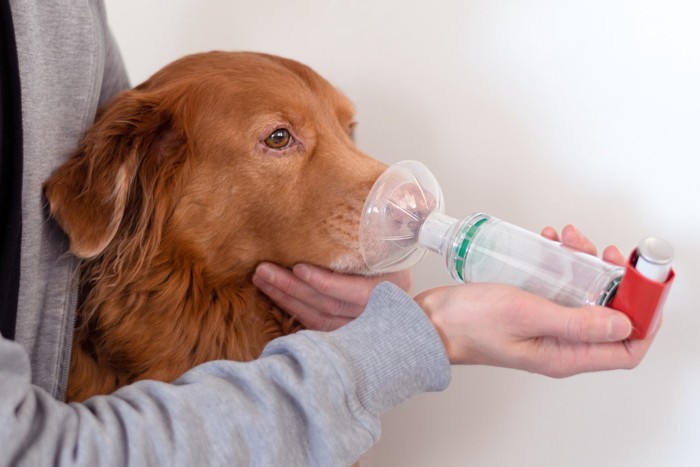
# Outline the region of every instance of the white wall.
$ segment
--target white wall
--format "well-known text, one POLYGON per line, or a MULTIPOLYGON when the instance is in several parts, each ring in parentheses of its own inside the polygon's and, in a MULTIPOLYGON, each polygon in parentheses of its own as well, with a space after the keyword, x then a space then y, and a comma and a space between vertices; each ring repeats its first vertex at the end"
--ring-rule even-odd
MULTIPOLYGON (((284 55, 307 63, 341 88, 357 104, 359 147, 387 163, 410 158, 427 162, 442 182, 450 215, 461 216, 478 209, 537 231, 544 225, 576 224, 601 246, 615 242, 627 253, 644 236, 654 234, 669 238, 677 248, 676 283, 667 304, 664 327, 645 361, 636 370, 601 373, 558 380, 507 370, 477 367, 453 368, 453 382, 446 392, 421 396, 384 416, 383 440, 363 459, 363 466, 700 466, 700 317, 697 306, 700 271, 700 216, 697 204, 700 194, 700 4, 692 0, 568 1, 366 1, 168 1, 108 0, 110 18, 134 82, 140 82, 165 63, 187 53, 213 49, 247 49, 284 55)), ((450 282, 434 257, 417 267, 417 289, 450 282)))

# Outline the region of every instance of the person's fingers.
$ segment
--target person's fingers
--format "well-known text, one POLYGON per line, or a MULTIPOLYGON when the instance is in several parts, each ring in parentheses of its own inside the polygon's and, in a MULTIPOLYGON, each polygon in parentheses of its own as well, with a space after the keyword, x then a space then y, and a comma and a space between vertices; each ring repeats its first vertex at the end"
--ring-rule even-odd
POLYGON ((593 255, 597 255, 597 250, 594 243, 580 232, 574 225, 567 225, 562 230, 561 238, 563 243, 566 245, 586 253, 593 255))
POLYGON ((371 285, 366 282, 365 278, 336 274, 328 270, 318 267, 306 264, 297 264, 292 269, 293 274, 307 284, 319 294, 340 300, 353 302, 362 301, 362 297, 368 297, 374 284, 371 285))
POLYGON ((257 287, 279 306, 291 314, 296 316, 303 313, 304 309, 309 308, 308 304, 298 299, 299 289, 305 285, 282 267, 270 264, 262 263, 257 267, 252 279, 253 284, 257 287), (290 291, 296 291, 296 296, 290 293, 290 291))
POLYGON ((556 229, 550 226, 545 227, 541 232, 542 236, 548 239, 561 242, 571 247, 589 254, 596 255, 596 246, 573 225, 567 225, 562 230, 561 237, 556 229))
POLYGON ((322 295, 329 296, 339 301, 361 305, 365 305, 373 288, 381 282, 390 281, 408 292, 412 285, 410 271, 404 271, 372 277, 356 276, 336 273, 316 266, 305 264, 296 264, 292 270, 295 275, 322 295))
POLYGON ((271 263, 261 263, 257 267, 253 276, 253 281, 256 286, 261 285, 275 288, 279 292, 277 295, 281 294, 285 296, 289 296, 304 301, 302 298, 313 292, 312 288, 300 280, 285 268, 271 263))
POLYGON ((619 249, 615 246, 609 246, 604 249, 602 257, 604 261, 614 264, 620 265, 624 265, 626 262, 626 258, 622 254, 619 249))
POLYGON ((328 330, 335 329, 349 322, 350 318, 332 312, 342 309, 341 305, 326 297, 320 297, 316 291, 282 267, 268 263, 259 264, 253 277, 253 283, 274 302, 283 309, 295 317, 309 329, 328 330))
POLYGON ((633 369, 642 361, 653 341, 653 336, 643 340, 628 340, 617 342, 589 344, 576 344, 561 342, 555 344, 543 341, 541 350, 547 355, 540 355, 539 363, 533 362, 533 371, 553 377, 560 378, 582 373, 621 369, 633 369), (550 362, 540 366, 543 360, 550 362))
MULTIPOLYGON (((288 311, 292 311, 295 315, 314 314, 322 313, 335 316, 347 314, 347 304, 328 296, 320 294, 317 290, 285 268, 271 263, 261 263, 256 270, 254 277, 279 290, 277 303, 281 305, 288 311), (294 309, 289 309, 291 305, 294 309)), ((354 317, 354 313, 350 314, 354 317)))
POLYGON ((521 323, 523 331, 531 337, 540 336, 549 336, 563 339, 574 342, 591 343, 616 342, 628 338, 632 331, 632 324, 628 317, 622 313, 609 308, 593 306, 577 308, 563 307, 543 299, 539 305, 537 314, 530 319, 521 323))
POLYGON ((355 318, 363 311, 373 287, 380 282, 392 278, 406 287, 410 287, 410 273, 400 273, 372 278, 335 273, 316 266, 301 264, 294 266, 292 272, 282 267, 272 263, 261 263, 257 268, 253 277, 254 282, 261 281, 265 283, 260 285, 280 289, 271 292, 279 305, 284 309, 296 315, 321 312, 329 315, 347 318, 355 318), (294 307, 293 312, 289 307, 294 307), (311 307, 311 311, 306 310, 311 307))
POLYGON ((556 229, 550 226, 548 226, 541 230, 541 235, 544 237, 554 241, 560 241, 559 235, 556 229))
MULTIPOLYGON (((560 241, 572 247, 590 254, 596 255, 596 246, 573 225, 566 225, 562 231, 562 240, 560 238, 557 230, 550 226, 543 228, 541 232, 542 236, 551 240, 560 241)), ((602 257, 604 261, 614 264, 621 265, 625 265, 626 259, 617 247, 611 245, 604 249, 602 257)))
POLYGON ((542 337, 529 339, 529 343, 537 347, 536 358, 530 362, 531 370, 554 377, 564 377, 584 372, 634 368, 641 362, 654 339, 654 334, 643 340, 630 340, 632 325, 628 317, 622 313, 605 307, 563 308, 555 305, 541 313, 541 317, 527 333, 542 337))

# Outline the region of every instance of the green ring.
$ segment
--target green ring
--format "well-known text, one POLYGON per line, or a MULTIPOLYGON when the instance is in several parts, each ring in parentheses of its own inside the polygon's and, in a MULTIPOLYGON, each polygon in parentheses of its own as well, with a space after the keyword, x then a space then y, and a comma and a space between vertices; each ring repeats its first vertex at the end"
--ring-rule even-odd
POLYGON ((462 282, 464 282, 463 269, 465 258, 466 253, 470 243, 479 228, 482 224, 488 220, 488 218, 483 218, 478 221, 467 228, 466 232, 457 252, 457 258, 455 261, 455 266, 457 270, 457 274, 462 282))

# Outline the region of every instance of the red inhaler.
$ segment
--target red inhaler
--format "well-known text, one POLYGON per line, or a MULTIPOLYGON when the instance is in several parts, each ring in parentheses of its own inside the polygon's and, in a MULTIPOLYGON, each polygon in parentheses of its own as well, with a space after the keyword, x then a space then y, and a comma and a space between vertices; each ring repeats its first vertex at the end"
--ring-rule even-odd
POLYGON ((648 237, 632 252, 625 267, 625 271, 617 291, 608 306, 624 313, 631 319, 633 326, 632 339, 644 339, 648 334, 656 329, 664 303, 672 285, 675 275, 671 267, 673 256, 672 246, 666 241, 655 237, 648 237))

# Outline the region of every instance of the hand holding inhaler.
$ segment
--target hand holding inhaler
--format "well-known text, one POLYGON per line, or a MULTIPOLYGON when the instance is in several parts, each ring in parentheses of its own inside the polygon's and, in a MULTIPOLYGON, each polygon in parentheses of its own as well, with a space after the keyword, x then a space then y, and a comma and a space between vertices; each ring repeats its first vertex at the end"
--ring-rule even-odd
POLYGON ((670 266, 673 252, 669 242, 653 237, 643 240, 631 256, 625 268, 617 266, 482 213, 475 213, 461 220, 445 216, 441 189, 434 176, 423 164, 413 161, 402 161, 388 168, 376 182, 366 201, 361 222, 360 240, 365 262, 373 272, 389 272, 404 269, 418 262, 428 249, 442 255, 450 274, 456 281, 466 283, 496 283, 512 285, 566 306, 603 305, 622 311, 631 318, 634 328, 632 337, 642 339, 654 328, 674 276, 670 266))

